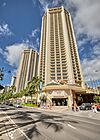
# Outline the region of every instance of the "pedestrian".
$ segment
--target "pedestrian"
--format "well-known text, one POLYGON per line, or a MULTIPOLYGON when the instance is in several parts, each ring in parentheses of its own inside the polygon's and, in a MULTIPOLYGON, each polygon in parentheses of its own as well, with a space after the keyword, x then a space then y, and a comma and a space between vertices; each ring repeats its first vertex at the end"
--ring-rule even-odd
POLYGON ((74 111, 74 104, 72 104, 72 111, 74 111))
POLYGON ((52 102, 50 102, 50 111, 52 107, 52 102))
POLYGON ((92 111, 95 113, 97 113, 97 110, 95 105, 92 106, 92 111))
POLYGON ((78 106, 76 106, 76 111, 79 111, 80 110, 78 106))

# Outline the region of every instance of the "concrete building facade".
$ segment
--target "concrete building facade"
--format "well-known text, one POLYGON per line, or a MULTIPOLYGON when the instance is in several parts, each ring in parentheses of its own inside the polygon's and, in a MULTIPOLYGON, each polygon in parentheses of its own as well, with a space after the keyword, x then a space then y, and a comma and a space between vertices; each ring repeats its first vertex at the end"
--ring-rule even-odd
POLYGON ((32 49, 27 49, 23 51, 20 62, 17 73, 16 78, 15 84, 16 88, 16 92, 18 92, 23 89, 26 88, 28 81, 31 81, 34 76, 37 76, 38 66, 38 53, 32 49))
POLYGON ((39 65, 38 74, 41 78, 43 82, 43 87, 42 91, 46 93, 52 102, 54 101, 54 102, 62 104, 65 102, 65 104, 71 106, 72 103, 75 104, 75 93, 77 92, 81 92, 84 87, 84 84, 82 72, 80 62, 75 36, 70 13, 62 7, 56 7, 58 8, 53 8, 47 9, 47 11, 42 18, 41 38, 40 47, 39 65), (68 85, 73 85, 71 86, 68 85))
POLYGON ((11 81, 10 87, 11 86, 15 85, 16 77, 17 76, 12 76, 11 81))
POLYGON ((62 7, 60 8, 53 8, 47 9, 47 11, 42 18, 41 40, 40 49, 39 68, 39 75, 42 79, 45 85, 46 85, 53 80, 58 82, 63 81, 73 84, 77 84, 81 86, 83 86, 84 85, 82 73, 80 63, 77 47, 76 41, 73 28, 71 17, 70 13, 67 11, 62 7))

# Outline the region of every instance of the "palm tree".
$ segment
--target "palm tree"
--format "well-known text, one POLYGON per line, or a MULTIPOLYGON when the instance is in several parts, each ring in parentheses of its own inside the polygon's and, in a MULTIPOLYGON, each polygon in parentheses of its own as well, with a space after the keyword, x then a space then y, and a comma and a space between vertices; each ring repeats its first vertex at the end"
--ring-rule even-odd
POLYGON ((4 99, 7 100, 11 99, 12 97, 12 93, 8 92, 10 93, 6 93, 4 99))
POLYGON ((5 98, 9 99, 13 98, 13 94, 16 90, 16 88, 13 84, 9 89, 8 94, 7 92, 7 97, 5 98))
POLYGON ((29 95, 28 91, 28 87, 24 88, 26 89, 21 90, 21 95, 24 96, 25 96, 25 98, 24 102, 27 103, 27 96, 29 95))
POLYGON ((13 98, 15 99, 19 97, 19 93, 15 93, 17 94, 13 94, 13 98))
POLYGON ((13 94, 16 90, 16 87, 13 85, 12 85, 9 90, 9 92, 13 94))
POLYGON ((33 77, 31 81, 28 82, 28 89, 27 87, 28 91, 28 92, 31 97, 31 104, 32 102, 32 95, 37 93, 39 88, 40 83, 40 79, 37 75, 36 77, 33 77))
POLYGON ((0 101, 4 101, 5 99, 6 93, 1 93, 0 96, 0 101))

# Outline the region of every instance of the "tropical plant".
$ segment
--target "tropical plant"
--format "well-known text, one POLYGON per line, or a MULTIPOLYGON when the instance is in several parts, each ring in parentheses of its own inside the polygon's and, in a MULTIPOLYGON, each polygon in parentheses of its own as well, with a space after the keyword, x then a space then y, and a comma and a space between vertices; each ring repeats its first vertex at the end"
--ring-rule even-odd
POLYGON ((25 101, 23 102, 27 103, 27 96, 29 95, 28 91, 28 87, 27 86, 24 90, 23 88, 23 94, 25 97, 25 101))
POLYGON ((42 103, 46 103, 47 97, 44 93, 41 97, 40 95, 40 101, 41 99, 42 103))
POLYGON ((28 82, 27 90, 29 95, 30 95, 31 99, 31 104, 32 102, 32 95, 37 93, 39 89, 40 83, 40 79, 37 75, 36 77, 33 77, 31 81, 28 82))
POLYGON ((28 91, 27 86, 26 88, 20 91, 21 96, 28 96, 28 91))
POLYGON ((97 103, 100 103, 100 96, 94 96, 93 100, 97 103))
POLYGON ((14 93, 16 90, 16 88, 13 84, 9 89, 9 90, 10 93, 14 93))
POLYGON ((12 98, 12 93, 5 93, 4 98, 4 100, 8 100, 12 98))
POLYGON ((13 94, 16 90, 16 87, 14 85, 10 87, 7 93, 5 93, 4 98, 4 100, 8 100, 12 98, 13 98, 13 94))
POLYGON ((1 93, 0 96, 0 101, 4 101, 4 98, 6 94, 5 93, 1 93))
POLYGON ((20 93, 15 93, 15 95, 14 93, 12 97, 15 99, 20 97, 20 93))

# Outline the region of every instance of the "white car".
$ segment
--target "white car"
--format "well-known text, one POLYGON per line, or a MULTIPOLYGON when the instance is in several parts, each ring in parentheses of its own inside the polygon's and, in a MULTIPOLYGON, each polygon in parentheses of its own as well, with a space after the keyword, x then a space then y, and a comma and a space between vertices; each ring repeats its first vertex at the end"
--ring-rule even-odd
POLYGON ((15 107, 18 108, 22 108, 22 106, 18 104, 16 104, 15 107))

